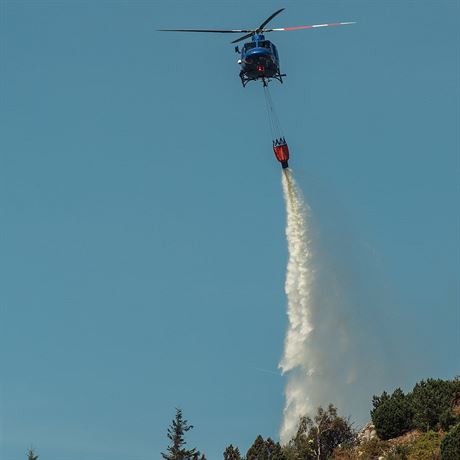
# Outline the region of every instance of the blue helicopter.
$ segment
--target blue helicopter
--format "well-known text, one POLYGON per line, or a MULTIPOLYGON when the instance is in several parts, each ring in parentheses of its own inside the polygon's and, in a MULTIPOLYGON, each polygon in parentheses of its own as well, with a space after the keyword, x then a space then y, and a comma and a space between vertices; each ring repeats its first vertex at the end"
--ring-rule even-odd
POLYGON ((283 79, 281 78, 287 75, 280 72, 280 64, 278 52, 276 46, 270 41, 265 39, 264 33, 279 31, 288 31, 344 25, 354 24, 356 22, 345 22, 311 25, 282 28, 265 28, 266 25, 276 16, 284 10, 283 7, 274 13, 261 23, 259 27, 255 29, 232 29, 228 30, 222 29, 160 29, 160 31, 175 32, 228 33, 242 33, 246 34, 230 43, 234 44, 252 37, 252 41, 244 44, 241 51, 237 45, 234 51, 241 54, 238 64, 241 66, 240 77, 243 87, 250 81, 261 80, 266 87, 270 79, 275 79, 282 83, 283 79))

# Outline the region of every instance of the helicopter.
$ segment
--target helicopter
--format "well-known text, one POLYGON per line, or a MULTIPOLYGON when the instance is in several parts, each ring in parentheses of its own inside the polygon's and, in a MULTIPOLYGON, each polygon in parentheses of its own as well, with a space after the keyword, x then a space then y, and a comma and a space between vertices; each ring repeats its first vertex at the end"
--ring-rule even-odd
POLYGON ((265 33, 283 31, 288 31, 346 25, 355 24, 355 22, 344 22, 310 25, 281 28, 265 28, 270 21, 284 10, 283 7, 272 14, 255 29, 159 29, 159 31, 168 32, 186 32, 209 33, 231 33, 246 34, 230 43, 235 44, 245 40, 251 37, 251 41, 244 43, 240 52, 239 45, 235 46, 235 52, 241 55, 237 62, 242 67, 239 74, 243 88, 251 81, 262 80, 264 88, 271 79, 278 80, 281 84, 286 74, 281 73, 279 55, 276 46, 270 41, 265 39, 265 33))

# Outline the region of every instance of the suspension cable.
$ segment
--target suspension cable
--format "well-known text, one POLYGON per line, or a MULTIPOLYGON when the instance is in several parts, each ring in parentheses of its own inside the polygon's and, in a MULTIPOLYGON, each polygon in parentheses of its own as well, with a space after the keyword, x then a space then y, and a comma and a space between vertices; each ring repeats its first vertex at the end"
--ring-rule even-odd
POLYGON ((264 87, 264 93, 267 109, 270 126, 273 138, 276 139, 284 137, 282 128, 275 110, 272 98, 269 90, 268 85, 264 87))
POLYGON ((268 91, 268 86, 264 86, 264 94, 266 106, 269 125, 271 135, 274 140, 276 137, 275 128, 272 114, 272 110, 270 105, 270 101, 268 91))

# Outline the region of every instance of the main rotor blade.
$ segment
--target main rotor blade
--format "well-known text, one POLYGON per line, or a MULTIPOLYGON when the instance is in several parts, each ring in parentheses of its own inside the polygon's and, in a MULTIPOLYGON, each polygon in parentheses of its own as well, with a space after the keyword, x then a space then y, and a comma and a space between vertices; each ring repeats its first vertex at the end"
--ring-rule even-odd
POLYGON ((316 28, 327 27, 345 25, 356 24, 356 22, 341 22, 337 23, 321 24, 314 25, 298 26, 294 27, 280 28, 266 29, 262 31, 264 32, 279 31, 290 31, 302 29, 307 29, 316 28))
POLYGON ((258 30, 261 29, 262 29, 277 15, 282 12, 285 8, 282 8, 274 13, 270 16, 259 26, 258 30))
POLYGON ((231 42, 233 45, 233 43, 237 43, 250 37, 254 35, 254 31, 251 31, 251 32, 231 42))
POLYGON ((195 32, 216 33, 244 33, 251 32, 250 30, 240 29, 226 30, 218 29, 214 30, 210 29, 157 29, 157 31, 181 32, 195 32))

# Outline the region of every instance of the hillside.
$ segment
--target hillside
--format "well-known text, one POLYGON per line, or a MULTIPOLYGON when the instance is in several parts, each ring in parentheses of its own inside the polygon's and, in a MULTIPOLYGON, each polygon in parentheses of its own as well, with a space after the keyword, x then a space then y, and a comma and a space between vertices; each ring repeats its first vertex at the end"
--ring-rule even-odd
MULTIPOLYGON (((361 439, 357 445, 343 448, 337 448, 333 454, 332 459, 337 460, 387 460, 441 460, 441 443, 446 434, 443 430, 423 432, 416 430, 412 430, 404 435, 384 441, 379 439, 376 434, 369 439, 361 439)), ((367 425, 373 427, 373 424, 367 425)))

